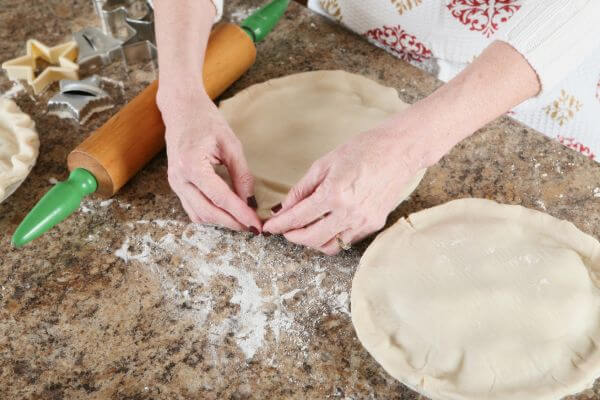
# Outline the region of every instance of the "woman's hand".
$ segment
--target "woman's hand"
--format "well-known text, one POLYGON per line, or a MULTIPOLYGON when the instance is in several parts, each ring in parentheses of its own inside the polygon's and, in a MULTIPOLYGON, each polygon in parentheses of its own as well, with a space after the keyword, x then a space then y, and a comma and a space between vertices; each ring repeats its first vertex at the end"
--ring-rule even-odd
POLYGON ((262 225, 255 211, 249 205, 253 205, 253 179, 244 157, 241 144, 209 97, 198 89, 199 94, 187 96, 170 96, 159 91, 158 102, 166 127, 166 138, 168 162, 168 177, 170 185, 180 199, 184 208, 193 222, 213 224, 227 227, 234 230, 250 230, 256 234, 262 229, 262 225), (231 178, 234 191, 215 172, 214 165, 223 164, 227 169, 231 178))
POLYGON ((398 131, 396 122, 392 120, 385 123, 378 128, 360 135, 326 155, 314 163, 304 177, 291 190, 274 217, 265 223, 264 230, 273 233, 282 233, 289 241, 316 249, 330 255, 338 253, 341 248, 337 238, 344 244, 356 242, 384 226, 387 216, 399 203, 405 187, 422 167, 418 161, 414 161, 410 156, 413 140, 402 140, 403 135, 398 131))
POLYGON ((376 130, 364 133, 317 161, 303 178, 291 191, 274 217, 265 223, 264 231, 275 233, 283 233, 288 240, 318 249, 328 254, 335 254, 341 249, 335 238, 338 234, 343 245, 354 242, 383 226, 387 214, 397 205, 402 188, 418 171, 435 163, 457 143, 484 125, 540 91, 540 84, 535 71, 521 55, 507 43, 496 41, 489 45, 477 59, 454 78, 433 93, 387 121, 376 130))
POLYGON ((253 180, 243 155, 240 143, 202 87, 205 50, 216 10, 210 0, 178 0, 177 2, 163 1, 155 2, 156 33, 159 52, 159 87, 157 102, 166 126, 166 136, 169 182, 192 221, 221 225, 236 230, 250 230, 258 234, 262 226, 257 214, 248 204, 253 205, 253 180), (214 172, 215 164, 223 164, 227 169, 232 180, 235 192, 214 172))

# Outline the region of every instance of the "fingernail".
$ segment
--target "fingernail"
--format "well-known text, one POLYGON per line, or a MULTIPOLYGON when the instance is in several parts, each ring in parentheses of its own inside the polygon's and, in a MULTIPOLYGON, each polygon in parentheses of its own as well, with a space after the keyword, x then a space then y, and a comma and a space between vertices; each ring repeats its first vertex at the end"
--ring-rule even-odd
POLYGON ((256 198, 253 194, 253 196, 247 198, 247 205, 253 209, 257 209, 258 207, 256 198))
POLYGON ((270 237, 272 234, 269 232, 264 232, 262 233, 264 237, 270 237))
POLYGON ((254 235, 258 235, 259 233, 258 229, 255 227, 254 226, 250 226, 249 229, 249 231, 253 233, 254 235))
POLYGON ((271 208, 272 213, 276 214, 278 212, 282 209, 282 205, 283 204, 279 203, 277 204, 271 208))

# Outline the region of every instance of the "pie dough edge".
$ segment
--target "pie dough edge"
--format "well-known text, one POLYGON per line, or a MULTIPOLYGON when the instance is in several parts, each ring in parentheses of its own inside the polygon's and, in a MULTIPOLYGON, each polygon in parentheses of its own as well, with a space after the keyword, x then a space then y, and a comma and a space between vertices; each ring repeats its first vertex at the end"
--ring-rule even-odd
POLYGON ((12 165, 12 169, 0 176, 0 203, 10 196, 26 178, 36 162, 39 151, 39 138, 36 130, 34 121, 28 115, 23 112, 13 100, 5 98, 0 98, 0 120, 8 129, 7 133, 15 138, 19 151, 11 156, 10 161, 12 165))
MULTIPOLYGON (((600 281, 597 275, 600 271, 600 242, 594 237, 580 230, 571 222, 559 219, 543 212, 517 205, 500 204, 492 200, 473 198, 466 198, 451 201, 431 208, 419 211, 399 220, 389 228, 379 234, 362 256, 352 282, 351 299, 351 317, 354 328, 361 344, 385 371, 392 377, 411 389, 432 399, 474 400, 479 397, 467 394, 463 395, 459 392, 437 391, 432 383, 438 379, 431 377, 425 389, 419 384, 424 376, 407 365, 401 368, 388 365, 389 360, 380 360, 370 351, 377 346, 368 335, 368 329, 377 329, 376 325, 368 326, 370 319, 363 317, 372 311, 365 306, 367 298, 362 298, 362 291, 360 281, 367 279, 372 270, 366 271, 366 267, 384 244, 384 238, 389 235, 408 234, 424 227, 432 225, 447 218, 467 212, 472 216, 480 215, 489 217, 500 216, 512 220, 527 217, 536 219, 536 223, 540 228, 550 223, 559 225, 562 236, 568 236, 579 254, 588 256, 585 264, 589 271, 591 280, 596 287, 600 287, 600 281)), ((584 372, 577 380, 561 387, 553 392, 541 391, 532 388, 527 398, 550 400, 576 394, 592 387, 595 381, 600 375, 600 351, 585 360, 584 372)), ((405 364, 405 360, 400 361, 405 364)))

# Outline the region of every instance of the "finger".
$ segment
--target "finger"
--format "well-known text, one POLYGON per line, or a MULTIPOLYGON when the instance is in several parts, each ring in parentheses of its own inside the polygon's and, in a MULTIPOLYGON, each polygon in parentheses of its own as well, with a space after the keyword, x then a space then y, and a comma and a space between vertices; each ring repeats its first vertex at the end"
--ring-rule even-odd
POLYGON ((183 208, 190 219, 194 223, 200 222, 200 219, 188 202, 184 194, 184 190, 181 189, 185 184, 175 179, 174 180, 171 176, 170 180, 170 184, 173 190, 176 194, 183 208))
POLYGON ((284 234, 284 236, 288 241, 313 248, 318 249, 335 237, 339 233, 347 229, 341 226, 342 221, 337 217, 337 214, 333 213, 304 228, 292 230, 284 234))
POLYGON ((311 167, 308 172, 304 175, 298 183, 292 187, 286 197, 281 204, 281 210, 277 212, 280 213, 293 207, 301 201, 311 195, 322 182, 325 178, 327 174, 327 169, 321 167, 320 164, 315 163, 311 167))
POLYGON ((319 248, 318 250, 328 255, 334 255, 338 253, 342 250, 338 241, 337 236, 344 244, 354 244, 359 242, 366 237, 373 233, 371 230, 367 230, 355 231, 351 229, 348 229, 335 236, 328 242, 319 248))
POLYGON ((344 249, 340 245, 340 241, 345 244, 350 244, 354 243, 353 239, 356 234, 352 229, 347 229, 332 237, 329 241, 317 249, 325 254, 332 256, 337 254, 344 249))
POLYGON ((321 218, 331 210, 326 201, 322 200, 321 197, 314 192, 311 196, 302 200, 291 208, 280 212, 266 222, 263 229, 268 232, 275 234, 287 232, 305 227, 321 218))
POLYGON ((226 227, 233 230, 240 231, 247 231, 246 227, 238 222, 233 217, 223 210, 217 207, 208 200, 199 189, 194 186, 190 183, 185 183, 182 189, 183 195, 186 202, 202 222, 206 223, 210 223, 226 227))
POLYGON ((241 145, 238 141, 233 144, 221 146, 223 155, 222 159, 229 173, 235 191, 241 199, 246 201, 254 195, 254 179, 246 160, 241 145))
POLYGON ((185 211, 190 219, 193 223, 200 223, 201 221, 200 217, 196 214, 192 207, 189 204, 183 195, 182 194, 179 198, 182 205, 185 211))
POLYGON ((216 207, 229 214, 239 223, 247 227, 254 226, 259 233, 262 229, 262 225, 255 211, 248 206, 245 199, 242 201, 215 172, 211 164, 206 167, 206 172, 200 171, 196 171, 190 181, 195 187, 199 189, 206 198, 216 207))
POLYGON ((342 250, 338 243, 336 239, 334 238, 328 242, 324 245, 317 249, 318 250, 323 253, 330 256, 333 256, 337 254, 342 250))

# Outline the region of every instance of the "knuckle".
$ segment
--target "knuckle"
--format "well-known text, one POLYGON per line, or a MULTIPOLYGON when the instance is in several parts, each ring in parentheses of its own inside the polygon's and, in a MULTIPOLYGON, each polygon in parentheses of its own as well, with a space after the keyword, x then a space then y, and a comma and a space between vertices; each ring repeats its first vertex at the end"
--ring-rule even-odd
POLYGON ((354 228, 357 229, 362 229, 367 227, 371 225, 373 223, 369 220, 368 216, 362 213, 359 213, 355 218, 355 224, 354 228))
POLYGON ((249 186, 253 184, 254 180, 254 178, 251 173, 247 171, 247 172, 240 173, 237 178, 239 184, 243 186, 249 186))
POLYGON ((233 134, 228 134, 223 136, 220 140, 221 143, 224 148, 224 153, 229 155, 229 157, 241 157, 243 154, 243 147, 241 142, 238 137, 233 134))
POLYGON ((323 165, 323 161, 322 159, 318 159, 314 161, 313 161, 311 165, 310 164, 309 172, 318 172, 322 171, 323 165))
POLYGON ((347 196, 344 195, 342 191, 335 191, 330 194, 331 203, 336 210, 346 210, 348 207, 348 201, 347 196))
POLYGON ((289 221, 289 225, 293 227, 299 227, 300 223, 300 219, 296 212, 292 211, 290 211, 289 221))
POLYGON ((217 194, 213 194, 210 199, 215 206, 219 208, 223 208, 224 207, 226 202, 225 197, 225 196, 219 193, 215 193, 217 194))
POLYGON ((330 200, 330 196, 329 195, 325 189, 319 186, 310 197, 310 201, 316 206, 318 206, 324 203, 326 203, 330 200))
POLYGON ((297 185, 290 189, 290 193, 291 197, 295 199, 299 199, 302 195, 303 191, 301 186, 297 185))

